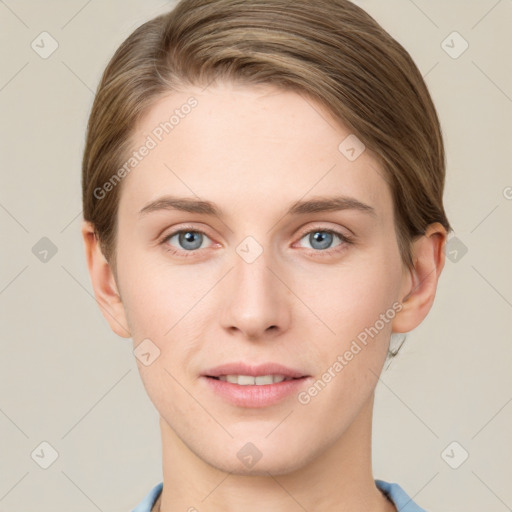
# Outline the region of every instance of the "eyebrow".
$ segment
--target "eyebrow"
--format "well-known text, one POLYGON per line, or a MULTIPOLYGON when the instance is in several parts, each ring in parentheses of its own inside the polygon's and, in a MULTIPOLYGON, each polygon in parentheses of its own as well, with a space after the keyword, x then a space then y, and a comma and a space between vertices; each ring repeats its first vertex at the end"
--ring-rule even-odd
MULTIPOLYGON (((298 201, 289 208, 285 215, 301 215, 313 213, 344 210, 355 210, 376 217, 377 215, 374 208, 352 197, 342 196, 333 196, 331 197, 320 197, 304 201, 298 201)), ((140 217, 152 212, 164 210, 175 210, 214 216, 221 218, 223 215, 221 210, 212 202, 198 199, 169 196, 164 196, 153 201, 144 206, 139 212, 140 217)))

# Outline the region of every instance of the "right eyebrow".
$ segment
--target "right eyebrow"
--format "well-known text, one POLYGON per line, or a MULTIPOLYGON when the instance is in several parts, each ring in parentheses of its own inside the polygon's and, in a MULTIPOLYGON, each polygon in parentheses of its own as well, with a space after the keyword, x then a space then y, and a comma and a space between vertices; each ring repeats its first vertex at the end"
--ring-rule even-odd
POLYGON ((328 197, 321 197, 305 201, 300 201, 296 203, 288 210, 287 214, 304 214, 330 211, 347 210, 356 210, 370 215, 376 217, 377 215, 375 209, 371 206, 362 202, 355 198, 346 196, 330 196, 328 197))

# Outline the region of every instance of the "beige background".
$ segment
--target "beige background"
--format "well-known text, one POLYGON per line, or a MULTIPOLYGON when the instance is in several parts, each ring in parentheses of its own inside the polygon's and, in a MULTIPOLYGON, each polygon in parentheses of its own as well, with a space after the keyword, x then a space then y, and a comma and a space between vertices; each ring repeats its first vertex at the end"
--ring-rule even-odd
MULTIPOLYGON (((55 1, 0 0, 0 77, 1 145, 0 220, 2 235, 0 278, 1 344, 0 371, 0 511, 129 511, 161 478, 160 441, 157 415, 140 382, 130 343, 111 333, 92 296, 79 230, 81 217, 80 164, 86 122, 99 76, 115 48, 140 24, 173 5, 157 0, 55 1), (56 51, 44 60, 30 45, 44 30, 59 43, 56 51), (50 461, 51 449, 47 442, 59 455, 47 470, 39 466, 50 461), (49 238, 57 251, 41 261, 48 243, 49 238)), ((423 324, 409 335, 405 345, 382 377, 377 390, 374 430, 374 476, 400 485, 429 512, 500 512, 512 509, 511 463, 512 399, 511 355, 512 281, 510 266, 512 259, 512 128, 512 1, 358 0, 361 5, 407 48, 425 77, 440 116, 446 142, 448 169, 445 199, 448 216, 455 230, 433 309, 423 324), (457 30, 470 46, 458 59, 448 55, 461 49, 463 41, 448 35, 457 30), (470 457, 455 470, 461 461, 466 450, 470 457)))

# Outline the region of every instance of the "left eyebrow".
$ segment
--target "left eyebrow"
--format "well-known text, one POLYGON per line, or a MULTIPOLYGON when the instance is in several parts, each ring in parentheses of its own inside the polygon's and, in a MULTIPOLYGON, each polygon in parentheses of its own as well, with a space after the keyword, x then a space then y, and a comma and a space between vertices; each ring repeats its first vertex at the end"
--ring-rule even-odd
POLYGON ((221 217, 222 215, 220 210, 212 202, 203 200, 198 200, 190 198, 181 198, 170 196, 165 196, 151 202, 142 208, 139 212, 139 216, 142 216, 151 212, 162 210, 178 210, 193 213, 197 213, 221 217))
MULTIPOLYGON (((284 215, 303 215, 311 213, 344 210, 355 210, 376 217, 377 215, 375 209, 371 206, 362 202, 355 198, 346 196, 334 196, 330 197, 321 197, 309 200, 295 202, 284 215)), ((222 218, 224 213, 213 203, 209 201, 190 198, 169 196, 164 196, 153 201, 142 208, 139 212, 139 216, 145 215, 151 212, 163 210, 178 210, 193 213, 215 216, 222 218)))

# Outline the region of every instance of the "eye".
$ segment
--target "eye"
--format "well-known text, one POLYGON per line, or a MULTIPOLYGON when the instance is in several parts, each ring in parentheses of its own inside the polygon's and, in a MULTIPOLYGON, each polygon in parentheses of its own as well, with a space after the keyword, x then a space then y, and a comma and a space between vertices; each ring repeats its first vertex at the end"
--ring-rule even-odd
MULTIPOLYGON (((161 242, 166 250, 176 255, 186 257, 193 256, 201 249, 206 248, 208 244, 207 240, 211 240, 204 232, 194 229, 184 228, 165 236, 161 242)), ((306 232, 301 236, 300 240, 305 239, 310 249, 317 253, 323 252, 329 254, 343 250, 348 245, 353 243, 352 238, 337 231, 329 229, 316 228, 306 232), (339 243, 333 246, 337 238, 339 243)))
MULTIPOLYGON (((183 229, 166 236, 161 242, 167 247, 165 248, 173 253, 188 252, 194 252, 199 249, 203 248, 204 243, 209 237, 201 231, 189 229, 183 229)), ((188 254, 184 255, 188 257, 188 254)))
POLYGON ((343 249, 345 245, 352 243, 352 239, 348 236, 334 230, 316 228, 305 233, 301 238, 301 240, 305 239, 309 245, 309 248, 313 249, 318 252, 320 251, 329 252, 335 252, 343 249), (336 238, 341 241, 333 249, 332 245, 336 238))

